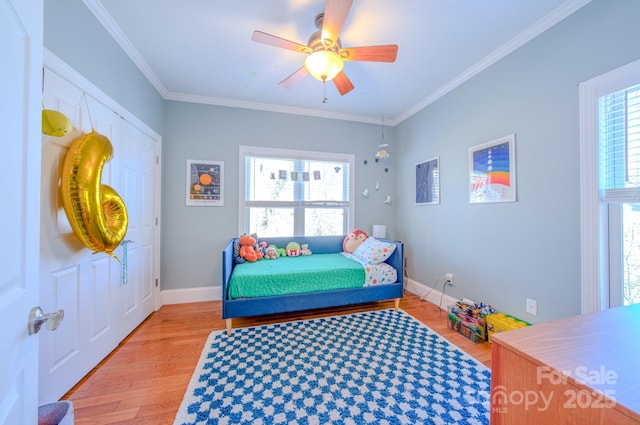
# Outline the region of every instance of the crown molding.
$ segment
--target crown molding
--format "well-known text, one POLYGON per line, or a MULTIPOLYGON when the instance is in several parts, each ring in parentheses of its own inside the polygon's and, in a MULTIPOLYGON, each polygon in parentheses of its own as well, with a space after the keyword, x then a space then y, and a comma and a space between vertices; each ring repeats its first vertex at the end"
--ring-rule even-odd
MULTIPOLYGON (((298 107, 243 101, 221 98, 216 98, 205 96, 189 95, 178 93, 170 93, 163 98, 168 100, 228 107, 258 110, 272 112, 298 115, 339 120, 376 124, 380 124, 380 119, 376 117, 319 110, 298 107)), ((385 125, 391 126, 395 125, 394 121, 385 119, 385 125)))
POLYGON ((132 61, 163 98, 166 98, 168 91, 161 81, 139 52, 125 35, 123 31, 106 10, 100 0, 81 0, 114 39, 132 61))
POLYGON ((397 123, 402 122, 442 97, 462 84, 516 50, 592 1, 590 0, 568 0, 549 14, 529 27, 518 35, 454 78, 417 104, 407 110, 396 118, 397 123))

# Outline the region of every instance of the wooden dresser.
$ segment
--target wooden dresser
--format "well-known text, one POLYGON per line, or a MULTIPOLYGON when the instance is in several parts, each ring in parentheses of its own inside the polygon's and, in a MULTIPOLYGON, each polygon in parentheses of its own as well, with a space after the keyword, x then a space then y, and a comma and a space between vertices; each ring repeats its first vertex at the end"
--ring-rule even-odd
POLYGON ((545 323, 492 335, 491 425, 512 424, 640 424, 640 305, 632 305, 545 323))

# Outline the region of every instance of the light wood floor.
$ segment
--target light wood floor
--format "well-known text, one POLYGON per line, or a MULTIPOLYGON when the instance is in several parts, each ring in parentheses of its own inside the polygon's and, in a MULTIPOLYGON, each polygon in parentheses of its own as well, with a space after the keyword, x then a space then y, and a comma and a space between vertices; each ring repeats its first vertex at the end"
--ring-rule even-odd
MULTIPOLYGON (((212 331, 225 329, 225 324, 221 317, 221 301, 206 302, 164 306, 152 315, 131 334, 104 360, 62 398, 74 401, 76 425, 93 424, 118 424, 155 425, 172 424, 207 337, 212 331)), ((447 314, 431 303, 422 301, 414 294, 406 293, 399 307, 489 367, 491 360, 490 343, 475 344, 447 327, 447 314)), ((393 308, 393 301, 353 306, 241 319, 234 319, 234 328, 286 321, 344 314, 376 309, 393 308)))

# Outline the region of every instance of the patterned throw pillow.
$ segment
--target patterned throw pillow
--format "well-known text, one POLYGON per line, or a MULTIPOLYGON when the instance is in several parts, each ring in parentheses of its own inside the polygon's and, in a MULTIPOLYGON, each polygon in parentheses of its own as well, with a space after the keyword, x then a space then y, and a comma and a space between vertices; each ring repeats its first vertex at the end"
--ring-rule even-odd
POLYGON ((390 257, 396 248, 396 244, 381 241, 371 236, 367 237, 353 253, 354 256, 366 263, 374 265, 379 264, 383 262, 390 257))

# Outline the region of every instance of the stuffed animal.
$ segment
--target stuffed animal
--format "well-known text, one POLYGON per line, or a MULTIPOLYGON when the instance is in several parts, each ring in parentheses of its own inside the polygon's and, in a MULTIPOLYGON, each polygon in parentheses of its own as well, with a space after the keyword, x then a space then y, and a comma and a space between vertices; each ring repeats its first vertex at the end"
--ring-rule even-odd
POLYGON ((274 245, 269 245, 266 249, 264 257, 266 259, 277 259, 279 256, 278 252, 278 248, 274 245))
MULTIPOLYGON (((258 253, 255 248, 257 242, 255 238, 251 235, 243 234, 239 239, 240 245, 239 256, 249 262, 254 262, 258 260, 258 253)), ((262 258, 261 254, 259 258, 262 258)))
POLYGON ((237 264, 241 264, 245 262, 246 260, 242 257, 240 255, 240 249, 241 247, 239 238, 235 238, 233 243, 234 255, 234 262, 237 264))
POLYGON ((259 241, 261 242, 256 242, 255 249, 257 254, 258 260, 262 259, 264 256, 266 251, 267 245, 268 244, 264 241, 259 241))
POLYGON ((348 253, 352 253, 359 247, 362 242, 367 239, 368 235, 365 231, 357 229, 351 231, 345 238, 343 242, 343 251, 348 253))
POLYGON ((296 242, 291 241, 293 242, 288 243, 286 247, 286 252, 287 256, 299 256, 300 254, 300 245, 296 242))
POLYGON ((302 244, 301 247, 300 251, 300 255, 304 255, 303 256, 307 255, 311 255, 312 253, 312 251, 308 249, 308 244, 302 244))
POLYGON ((285 248, 277 248, 278 255, 279 257, 283 257, 287 255, 286 252, 285 248))

